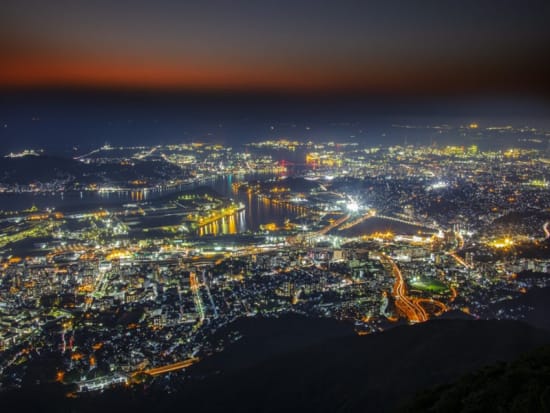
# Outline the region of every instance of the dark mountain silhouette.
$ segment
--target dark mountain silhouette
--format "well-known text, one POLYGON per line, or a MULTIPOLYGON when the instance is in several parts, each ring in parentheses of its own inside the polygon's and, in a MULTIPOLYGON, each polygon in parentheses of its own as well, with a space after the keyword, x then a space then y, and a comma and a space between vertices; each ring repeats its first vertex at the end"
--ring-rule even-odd
POLYGON ((508 412, 512 413, 545 412, 550 412, 550 347, 546 346, 521 356, 518 360, 508 363, 500 363, 486 367, 464 376, 453 384, 440 386, 434 389, 423 391, 410 402, 405 404, 398 412, 403 413, 428 413, 443 412, 447 413, 474 412, 508 412))
POLYGON ((186 174, 178 167, 163 161, 135 160, 131 165, 116 162, 99 164, 86 164, 70 158, 50 156, 27 156, 20 158, 3 158, 0 164, 0 183, 25 185, 38 182, 46 183, 56 180, 61 180, 65 182, 83 184, 108 182, 112 181, 123 182, 138 179, 164 179, 182 176, 186 174))
POLYGON ((204 411, 209 412, 268 412, 289 411, 342 412, 386 412, 393 411, 411 400, 419 391, 451 383, 466 374, 488 365, 512 360, 524 353, 550 343, 550 333, 516 321, 434 320, 420 325, 395 327, 383 333, 366 336, 333 336, 324 340, 301 340, 303 346, 293 349, 281 344, 290 339, 303 322, 304 327, 310 320, 304 318, 294 319, 292 328, 286 331, 278 326, 287 323, 284 317, 276 320, 263 319, 249 320, 245 338, 230 346, 221 355, 231 363, 219 362, 218 374, 211 368, 216 356, 202 366, 198 363, 191 376, 204 378, 178 377, 171 381, 180 383, 178 391, 171 393, 163 392, 162 381, 131 388, 118 388, 99 394, 90 394, 74 399, 64 399, 63 395, 66 390, 55 386, 38 386, 3 394, 0 399, 2 406, 16 406, 17 411, 44 411, 91 412, 103 411, 162 412, 204 411), (251 355, 255 357, 255 364, 249 363, 251 355), (266 334, 270 329, 274 334, 266 334))

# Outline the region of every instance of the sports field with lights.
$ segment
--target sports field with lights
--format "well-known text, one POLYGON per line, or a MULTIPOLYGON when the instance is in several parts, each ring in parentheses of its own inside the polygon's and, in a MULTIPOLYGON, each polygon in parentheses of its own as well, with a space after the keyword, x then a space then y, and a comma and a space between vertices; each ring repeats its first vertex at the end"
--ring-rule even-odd
POLYGON ((447 285, 439 280, 422 277, 416 277, 408 280, 409 285, 414 289, 426 292, 438 293, 439 294, 449 291, 449 289, 447 285))

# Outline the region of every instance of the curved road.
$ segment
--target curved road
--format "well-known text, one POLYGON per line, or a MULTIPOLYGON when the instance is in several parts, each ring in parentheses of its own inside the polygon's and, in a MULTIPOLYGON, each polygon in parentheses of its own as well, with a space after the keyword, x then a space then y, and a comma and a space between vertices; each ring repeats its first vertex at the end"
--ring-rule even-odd
POLYGON ((393 289, 392 294, 395 300, 396 306, 400 312, 404 314, 409 321, 414 323, 427 321, 429 317, 425 309, 416 302, 410 299, 407 295, 406 285, 400 269, 388 255, 382 253, 381 257, 386 263, 390 265, 393 274, 396 280, 393 289))

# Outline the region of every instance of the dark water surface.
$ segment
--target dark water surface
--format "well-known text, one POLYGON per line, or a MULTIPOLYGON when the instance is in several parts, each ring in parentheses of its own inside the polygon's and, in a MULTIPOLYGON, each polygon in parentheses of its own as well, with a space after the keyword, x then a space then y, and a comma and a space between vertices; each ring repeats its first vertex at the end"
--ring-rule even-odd
POLYGON ((202 187, 209 187, 224 197, 231 198, 243 204, 245 209, 230 217, 226 217, 204 227, 201 234, 240 233, 249 230, 254 231, 259 229, 260 225, 271 222, 281 225, 287 219, 293 219, 302 213, 299 208, 279 204, 275 205, 260 199, 255 195, 242 192, 234 191, 232 184, 236 182, 245 181, 253 179, 268 179, 274 176, 270 174, 254 174, 250 175, 227 175, 199 181, 191 184, 183 185, 178 188, 101 193, 95 192, 73 192, 38 194, 25 193, 17 194, 0 194, 0 210, 23 210, 35 206, 40 209, 51 208, 62 211, 72 211, 103 207, 116 207, 129 203, 146 202, 155 200, 168 195, 172 195, 202 187))

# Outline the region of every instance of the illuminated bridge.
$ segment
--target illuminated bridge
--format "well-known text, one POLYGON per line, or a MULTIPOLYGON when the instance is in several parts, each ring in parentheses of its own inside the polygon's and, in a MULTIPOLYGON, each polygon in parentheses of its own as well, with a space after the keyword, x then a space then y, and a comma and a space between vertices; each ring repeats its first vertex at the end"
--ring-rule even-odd
POLYGON ((180 370, 188 367, 194 364, 200 360, 198 357, 191 357, 191 358, 178 362, 167 365, 149 369, 144 371, 146 373, 153 376, 168 373, 174 371, 180 370))

